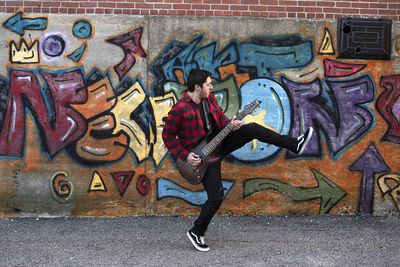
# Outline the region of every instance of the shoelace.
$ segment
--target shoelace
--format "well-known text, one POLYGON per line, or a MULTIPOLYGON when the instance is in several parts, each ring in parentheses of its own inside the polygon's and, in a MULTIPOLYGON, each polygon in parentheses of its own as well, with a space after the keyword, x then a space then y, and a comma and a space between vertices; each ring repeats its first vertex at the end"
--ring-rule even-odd
POLYGON ((300 135, 302 136, 299 136, 297 140, 299 141, 297 146, 297 150, 299 150, 301 145, 303 144, 304 140, 305 140, 304 135, 300 135))

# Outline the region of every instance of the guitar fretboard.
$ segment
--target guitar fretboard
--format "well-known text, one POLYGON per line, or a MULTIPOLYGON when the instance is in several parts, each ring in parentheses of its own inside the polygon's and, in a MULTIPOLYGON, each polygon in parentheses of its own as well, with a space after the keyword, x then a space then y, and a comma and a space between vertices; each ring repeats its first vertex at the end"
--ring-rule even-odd
MULTIPOLYGON (((205 157, 206 157, 214 151, 215 149, 233 129, 231 123, 230 123, 220 131, 206 146, 201 149, 201 151, 205 157)), ((242 120, 244 116, 242 115, 243 111, 236 115, 236 119, 238 120, 242 120)))
POLYGON ((233 129, 231 123, 230 123, 225 127, 205 146, 201 150, 201 151, 205 157, 206 157, 214 151, 215 149, 232 130, 233 129))
MULTIPOLYGON (((204 157, 208 157, 223 140, 233 129, 232 124, 230 123, 222 129, 208 144, 203 147, 200 151, 204 156, 204 157)), ((254 111, 254 109, 262 102, 258 100, 254 100, 253 102, 245 106, 244 110, 243 110, 236 115, 236 119, 241 121, 244 117, 254 111)))

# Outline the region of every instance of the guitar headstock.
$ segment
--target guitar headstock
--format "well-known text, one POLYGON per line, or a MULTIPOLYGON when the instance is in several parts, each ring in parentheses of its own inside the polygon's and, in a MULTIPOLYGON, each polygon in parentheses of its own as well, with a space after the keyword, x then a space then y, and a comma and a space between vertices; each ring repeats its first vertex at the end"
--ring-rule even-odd
POLYGON ((246 105, 245 105, 244 109, 240 112, 239 113, 236 117, 240 120, 241 120, 246 116, 252 113, 262 102, 263 101, 257 100, 253 100, 252 102, 246 105))

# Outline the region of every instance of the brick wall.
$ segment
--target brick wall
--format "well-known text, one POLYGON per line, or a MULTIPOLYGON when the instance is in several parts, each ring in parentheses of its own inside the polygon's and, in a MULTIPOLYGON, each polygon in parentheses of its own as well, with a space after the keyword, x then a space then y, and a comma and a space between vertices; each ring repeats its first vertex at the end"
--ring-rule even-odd
POLYGON ((8 0, 6 1, 0 1, 0 12, 4 12, 13 13, 22 8, 25 13, 55 13, 78 14, 117 14, 140 15, 178 15, 201 16, 232 16, 255 17, 282 18, 321 19, 332 19, 345 16, 354 17, 369 17, 388 18, 394 20, 400 20, 400 4, 399 0, 318 0, 311 1, 303 0, 58 0, 36 1, 8 0))

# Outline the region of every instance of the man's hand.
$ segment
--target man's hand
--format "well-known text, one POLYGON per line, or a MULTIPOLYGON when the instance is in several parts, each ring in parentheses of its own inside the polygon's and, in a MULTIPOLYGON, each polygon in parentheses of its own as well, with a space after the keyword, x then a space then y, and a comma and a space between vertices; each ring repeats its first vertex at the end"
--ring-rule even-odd
POLYGON ((190 152, 187 158, 187 162, 190 164, 194 166, 198 166, 200 165, 202 160, 201 160, 200 156, 193 152, 190 152))
POLYGON ((234 131, 238 130, 242 125, 242 122, 241 121, 236 119, 236 114, 231 121, 231 123, 233 130, 234 131))

